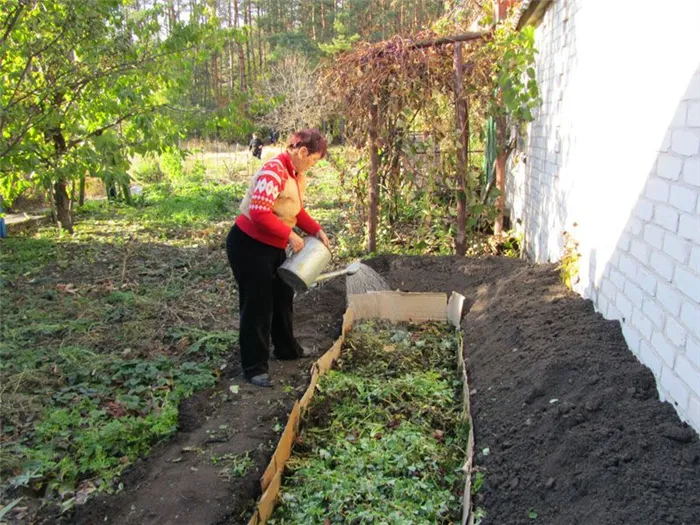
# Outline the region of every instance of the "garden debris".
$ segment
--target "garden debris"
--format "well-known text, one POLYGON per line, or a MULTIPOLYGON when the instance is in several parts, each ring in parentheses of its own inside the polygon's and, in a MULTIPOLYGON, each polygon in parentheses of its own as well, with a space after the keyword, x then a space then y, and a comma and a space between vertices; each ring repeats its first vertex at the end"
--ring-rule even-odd
POLYGON ((367 321, 357 325, 348 335, 347 343, 336 368, 322 376, 319 382, 319 390, 310 409, 310 417, 287 465, 291 473, 281 491, 282 501, 269 523, 312 523, 313 516, 324 515, 334 523, 354 523, 355 519, 440 522, 446 520, 459 521, 461 504, 456 496, 464 486, 461 474, 463 451, 470 431, 462 419, 461 384, 458 379, 454 359, 458 345, 453 328, 445 329, 434 323, 410 326, 394 325, 381 321, 367 321), (387 354, 386 346, 395 349, 387 354))

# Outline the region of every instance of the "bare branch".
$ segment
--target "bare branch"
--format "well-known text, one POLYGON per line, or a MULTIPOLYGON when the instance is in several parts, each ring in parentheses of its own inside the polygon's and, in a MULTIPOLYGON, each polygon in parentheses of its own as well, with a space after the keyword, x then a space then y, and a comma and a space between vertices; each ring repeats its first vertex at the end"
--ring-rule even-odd
POLYGON ((493 31, 479 31, 477 32, 472 32, 456 35, 425 40, 417 42, 409 46, 416 49, 443 45, 480 39, 490 35, 493 31))

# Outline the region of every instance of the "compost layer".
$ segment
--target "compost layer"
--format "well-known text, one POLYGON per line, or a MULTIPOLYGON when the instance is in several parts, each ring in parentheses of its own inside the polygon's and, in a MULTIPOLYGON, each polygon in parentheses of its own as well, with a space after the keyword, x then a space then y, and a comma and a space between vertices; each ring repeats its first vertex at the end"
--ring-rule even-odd
POLYGON ((549 525, 621 525, 700 524, 700 444, 696 433, 680 421, 671 404, 659 402, 653 375, 627 348, 618 322, 608 321, 594 312, 591 301, 585 301, 561 285, 554 265, 528 265, 522 261, 499 258, 468 260, 458 258, 380 257, 370 263, 396 288, 409 291, 457 291, 467 296, 463 323, 476 443, 476 467, 484 473, 484 485, 475 502, 488 512, 484 524, 504 525, 542 523, 549 525))
POLYGON ((281 499, 270 523, 293 525, 303 523, 307 525, 377 523, 449 524, 459 522, 464 482, 461 467, 464 462, 464 436, 468 434, 468 423, 463 416, 462 389, 458 379, 455 350, 459 342, 453 327, 443 323, 427 323, 419 325, 395 324, 384 321, 365 321, 356 324, 346 338, 342 353, 333 370, 320 377, 318 388, 302 431, 297 437, 281 491, 281 499))

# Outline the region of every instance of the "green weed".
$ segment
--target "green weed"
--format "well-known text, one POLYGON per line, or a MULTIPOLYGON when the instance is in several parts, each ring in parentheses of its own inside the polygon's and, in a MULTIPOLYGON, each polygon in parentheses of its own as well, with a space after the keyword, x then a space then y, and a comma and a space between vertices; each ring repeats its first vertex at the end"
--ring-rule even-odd
POLYGON ((573 286, 579 282, 579 260, 581 255, 578 250, 579 243, 570 232, 562 232, 564 238, 565 244, 559 264, 558 268, 560 272, 560 280, 568 289, 573 289, 573 286))
POLYGON ((231 276, 221 245, 234 216, 244 186, 209 182, 197 185, 185 180, 145 185, 143 207, 91 201, 79 210, 74 236, 60 235, 53 227, 42 229, 32 237, 3 238, 0 254, 0 308, 3 313, 0 326, 0 475, 4 488, 28 487, 52 499, 71 493, 82 480, 90 479, 100 492, 117 490, 119 473, 137 458, 146 455, 153 444, 176 431, 178 405, 182 399, 215 383, 219 368, 237 341, 237 332, 230 329, 235 306, 231 276))
POLYGON ((248 452, 241 454, 225 454, 221 456, 212 456, 211 460, 213 465, 223 464, 224 466, 220 472, 219 470, 219 476, 223 478, 227 481, 245 476, 250 468, 254 465, 254 461, 250 456, 248 452))

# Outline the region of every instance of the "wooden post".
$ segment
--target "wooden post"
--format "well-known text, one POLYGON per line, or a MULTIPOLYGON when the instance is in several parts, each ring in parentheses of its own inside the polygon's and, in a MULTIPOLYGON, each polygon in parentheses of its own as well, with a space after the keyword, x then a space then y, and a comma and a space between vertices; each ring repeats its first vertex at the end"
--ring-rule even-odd
POLYGON ((499 116, 496 120, 497 152, 495 167, 496 177, 495 175, 496 184, 499 194, 496 200, 496 206, 498 214, 494 226, 494 235, 501 235, 503 232, 504 212, 505 206, 505 191, 506 161, 508 154, 506 138, 507 130, 507 124, 504 116, 499 116))
POLYGON ((379 161, 378 144, 377 146, 379 124, 378 109, 377 105, 373 103, 370 108, 369 146, 370 150, 369 198, 369 209, 367 223, 367 243, 366 248, 369 253, 376 251, 376 241, 378 218, 378 212, 379 194, 378 181, 379 161))
POLYGON ((466 186, 468 151, 468 128, 466 99, 463 95, 462 82, 463 60, 461 42, 455 42, 454 47, 455 93, 455 105, 456 129, 458 138, 457 157, 457 178, 458 184, 457 207, 457 234, 455 240, 455 250, 457 255, 463 256, 466 252, 466 186))

